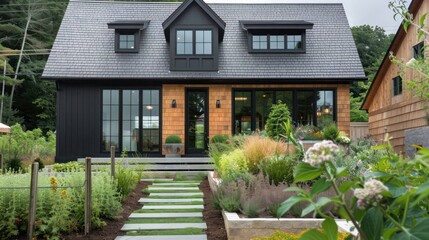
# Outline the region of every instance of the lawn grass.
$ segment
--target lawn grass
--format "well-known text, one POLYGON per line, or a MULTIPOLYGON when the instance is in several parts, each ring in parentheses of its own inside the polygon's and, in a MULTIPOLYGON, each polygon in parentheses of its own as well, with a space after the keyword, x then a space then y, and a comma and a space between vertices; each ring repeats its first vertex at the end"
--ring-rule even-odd
POLYGON ((133 212, 136 213, 184 213, 197 212, 201 212, 204 210, 202 209, 140 209, 133 212))
POLYGON ((191 202, 182 202, 176 203, 178 202, 170 203, 166 202, 154 203, 140 203, 146 206, 151 206, 168 205, 202 205, 203 203, 203 201, 193 201, 191 202))
POLYGON ((154 183, 196 183, 200 184, 202 182, 199 180, 185 180, 181 181, 169 180, 155 180, 154 183))
POLYGON ((193 184, 183 184, 175 185, 173 184, 169 185, 171 184, 167 185, 149 185, 152 187, 198 187, 199 185, 199 183, 194 183, 196 184, 191 183, 193 184))
POLYGON ((165 230, 156 230, 136 231, 130 231, 125 234, 128 236, 135 236, 154 235, 190 235, 205 234, 205 233, 203 229, 195 228, 183 228, 185 229, 165 230))
POLYGON ((204 222, 202 218, 194 217, 188 217, 184 218, 163 218, 143 219, 131 219, 126 222, 128 224, 140 224, 151 223, 155 224, 162 223, 202 223, 204 222))

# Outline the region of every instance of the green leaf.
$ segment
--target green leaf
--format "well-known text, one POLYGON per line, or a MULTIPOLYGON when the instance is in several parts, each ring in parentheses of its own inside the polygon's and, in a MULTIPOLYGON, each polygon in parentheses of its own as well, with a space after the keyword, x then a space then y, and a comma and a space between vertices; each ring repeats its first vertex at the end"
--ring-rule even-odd
POLYGON ((397 231, 396 228, 388 228, 390 229, 385 229, 383 235, 383 239, 392 239, 393 234, 397 231))
POLYGON ((329 240, 327 236, 321 232, 315 229, 310 229, 302 235, 299 239, 302 240, 329 240))
POLYGON ((312 197, 319 193, 323 192, 327 190, 331 187, 331 182, 327 181, 324 179, 320 179, 313 185, 311 190, 310 195, 312 197))
POLYGON ((338 178, 338 177, 342 177, 346 176, 348 172, 347 173, 347 168, 345 167, 339 167, 341 168, 337 168, 335 176, 338 178))
POLYGON ((319 168, 316 168, 306 163, 301 162, 295 167, 294 172, 294 182, 300 182, 312 180, 318 177, 323 173, 323 169, 319 168))
POLYGON ((392 175, 388 173, 377 171, 373 172, 371 172, 366 175, 365 178, 369 179, 372 178, 389 177, 393 176, 392 175))
POLYGON ((415 227, 408 229, 408 232, 402 232, 398 234, 395 235, 394 239, 409 240, 425 240, 429 239, 429 218, 426 218, 426 219, 417 224, 415 227))
POLYGON ((378 145, 371 147, 372 152, 373 151, 380 150, 388 148, 388 145, 386 144, 381 144, 379 145, 378 145))
POLYGON ((326 236, 328 240, 337 240, 338 232, 338 227, 334 219, 333 219, 329 217, 324 220, 322 224, 322 227, 326 236))
POLYGON ((353 187, 357 181, 358 180, 353 180, 355 181, 350 181, 342 183, 339 187, 339 189, 341 193, 345 193, 353 187))
POLYGON ((317 201, 316 203, 317 207, 320 207, 318 208, 322 207, 331 202, 333 202, 333 200, 327 197, 320 197, 317 201))
POLYGON ((285 192, 296 192, 300 193, 304 196, 308 197, 309 195, 306 191, 301 188, 293 186, 291 187, 289 187, 283 190, 285 192))
POLYGON ((419 22, 419 24, 422 29, 425 25, 425 21, 427 16, 427 13, 425 13, 420 17, 419 22))
POLYGON ((278 218, 282 217, 285 213, 289 211, 291 207, 292 207, 297 203, 304 200, 305 198, 297 196, 292 196, 282 203, 281 204, 281 205, 277 211, 277 216, 278 218))
POLYGON ((361 223, 361 227, 366 236, 368 240, 380 240, 384 229, 384 223, 383 214, 379 208, 370 208, 366 213, 363 218, 361 223))
POLYGON ((301 214, 301 217, 303 217, 314 211, 315 211, 315 207, 314 204, 310 204, 305 208, 304 208, 301 214))

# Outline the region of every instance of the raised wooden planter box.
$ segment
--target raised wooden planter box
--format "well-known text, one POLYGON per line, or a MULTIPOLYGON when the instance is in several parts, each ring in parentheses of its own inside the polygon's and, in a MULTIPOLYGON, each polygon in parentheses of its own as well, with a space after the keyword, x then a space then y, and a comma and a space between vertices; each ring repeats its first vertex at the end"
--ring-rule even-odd
MULTIPOLYGON (((271 235, 274 231, 280 230, 285 232, 298 233, 304 230, 312 228, 321 228, 321 225, 324 219, 307 218, 279 218, 281 219, 273 218, 240 218, 238 214, 224 211, 222 211, 226 232, 227 232, 228 240, 245 240, 258 237, 271 235)), ((214 177, 214 172, 209 172, 208 177, 209 184, 212 192, 217 191, 220 179, 214 177)), ((346 232, 350 232, 351 223, 349 223, 345 220, 338 219, 336 221, 340 231, 346 232)), ((351 233, 356 235, 356 231, 351 233)))

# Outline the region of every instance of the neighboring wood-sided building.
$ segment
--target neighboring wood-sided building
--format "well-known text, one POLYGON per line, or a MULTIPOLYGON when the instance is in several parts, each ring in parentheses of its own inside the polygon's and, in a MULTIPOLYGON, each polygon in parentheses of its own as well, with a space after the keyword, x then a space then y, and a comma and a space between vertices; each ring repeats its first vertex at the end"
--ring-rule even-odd
MULTIPOLYGON (((405 132, 411 129, 428 126, 426 111, 422 100, 406 89, 405 83, 399 75, 399 66, 391 62, 389 58, 391 52, 399 59, 404 61, 405 63, 412 59, 424 58, 424 40, 418 39, 416 27, 410 26, 406 32, 402 26, 400 26, 384 58, 362 105, 362 109, 367 110, 369 114, 369 134, 376 140, 381 142, 387 132, 391 138, 391 143, 397 153, 401 152, 405 153, 406 148, 411 146, 405 146, 405 132)), ((415 0, 410 5, 409 10, 415 19, 420 19, 421 16, 429 11, 429 1, 415 0)), ((405 79, 412 79, 414 73, 410 71, 405 71, 405 79)))
POLYGON ((184 143, 186 156, 201 155, 205 153, 209 139, 216 134, 236 134, 264 130, 271 105, 280 100, 289 106, 294 124, 300 125, 336 122, 340 130, 349 132, 350 123, 349 108, 349 89, 351 81, 366 80, 342 4, 207 4, 200 0, 187 0, 182 3, 158 3, 78 1, 72 0, 69 4, 43 74, 43 78, 55 80, 57 84, 57 161, 67 161, 86 156, 108 156, 109 146, 116 146, 118 152, 126 151, 147 156, 162 155, 162 144, 168 135, 179 135, 184 143))

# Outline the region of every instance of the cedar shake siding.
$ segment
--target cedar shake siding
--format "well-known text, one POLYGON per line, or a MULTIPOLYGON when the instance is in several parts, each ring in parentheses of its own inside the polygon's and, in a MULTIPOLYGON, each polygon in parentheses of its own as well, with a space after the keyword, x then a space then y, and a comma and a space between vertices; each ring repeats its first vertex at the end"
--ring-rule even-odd
POLYGON ((168 135, 178 135, 184 143, 186 156, 204 155, 210 138, 218 134, 248 133, 263 130, 269 111, 269 106, 278 100, 288 103, 295 124, 319 124, 327 120, 336 122, 340 130, 349 132, 350 110, 349 87, 352 81, 366 80, 342 4, 207 4, 201 0, 187 0, 182 3, 158 3, 85 1, 71 0, 68 6, 43 74, 43 78, 57 81, 57 161, 63 162, 86 156, 97 157, 108 157, 110 146, 116 146, 118 155, 122 151, 145 156, 162 156, 162 144, 168 135))
MULTIPOLYGON (((422 100, 414 96, 411 92, 407 91, 405 84, 406 79, 411 79, 417 75, 409 71, 406 72, 406 76, 402 83, 402 93, 395 95, 393 79, 399 75, 399 68, 389 60, 389 53, 392 51, 397 58, 407 62, 414 57, 413 47, 423 41, 417 39, 416 27, 410 26, 407 32, 404 31, 401 25, 380 67, 363 104, 362 109, 368 110, 369 116, 369 130, 371 137, 382 143, 386 132, 392 137, 391 143, 397 153, 405 153, 404 136, 405 138, 404 130, 427 126, 428 124, 422 100)), ((421 16, 429 11, 429 1, 414 0, 410 6, 410 12, 413 13, 415 19, 420 19, 421 16)))

